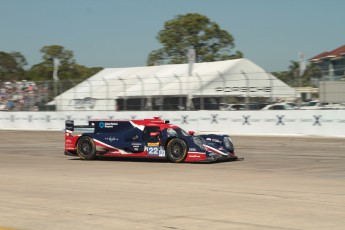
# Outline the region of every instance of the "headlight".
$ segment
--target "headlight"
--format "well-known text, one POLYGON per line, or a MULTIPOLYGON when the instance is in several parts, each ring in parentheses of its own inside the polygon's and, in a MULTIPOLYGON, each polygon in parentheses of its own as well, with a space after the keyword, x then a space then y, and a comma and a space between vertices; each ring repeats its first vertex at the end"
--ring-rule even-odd
POLYGON ((206 142, 203 138, 199 137, 194 137, 193 139, 195 144, 199 146, 202 150, 205 150, 204 144, 206 144, 206 142))

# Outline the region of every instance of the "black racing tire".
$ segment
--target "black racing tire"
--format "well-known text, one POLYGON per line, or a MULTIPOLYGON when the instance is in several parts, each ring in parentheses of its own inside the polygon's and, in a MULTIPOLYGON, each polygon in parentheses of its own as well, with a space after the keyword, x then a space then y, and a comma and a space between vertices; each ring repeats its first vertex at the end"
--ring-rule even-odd
POLYGON ((179 163, 184 162, 187 156, 187 144, 182 140, 178 138, 174 138, 169 141, 166 147, 166 154, 169 161, 173 163, 179 163))
POLYGON ((83 160, 92 160, 96 158, 96 147, 94 142, 92 138, 88 136, 84 136, 80 137, 77 143, 77 153, 79 157, 83 160))

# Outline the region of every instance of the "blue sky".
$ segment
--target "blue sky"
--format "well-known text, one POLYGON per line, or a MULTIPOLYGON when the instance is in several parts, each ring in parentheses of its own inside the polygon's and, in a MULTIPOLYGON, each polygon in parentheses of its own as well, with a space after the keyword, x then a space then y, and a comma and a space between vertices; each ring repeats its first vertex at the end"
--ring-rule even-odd
POLYGON ((73 51, 77 63, 90 67, 98 66, 105 67, 121 67, 144 66, 149 52, 162 46, 156 39, 156 35, 163 27, 164 22, 174 18, 177 14, 194 13, 203 14, 233 35, 235 39, 235 49, 243 52, 245 57, 256 63, 268 71, 282 71, 287 70, 291 60, 298 60, 298 51, 303 51, 307 59, 324 51, 329 51, 345 44, 344 19, 345 0, 339 0, 169 0, 20 0, 0 0, 0 51, 8 52, 15 51, 21 52, 27 59, 29 67, 42 61, 42 55, 39 50, 46 45, 62 45, 67 49, 73 51))

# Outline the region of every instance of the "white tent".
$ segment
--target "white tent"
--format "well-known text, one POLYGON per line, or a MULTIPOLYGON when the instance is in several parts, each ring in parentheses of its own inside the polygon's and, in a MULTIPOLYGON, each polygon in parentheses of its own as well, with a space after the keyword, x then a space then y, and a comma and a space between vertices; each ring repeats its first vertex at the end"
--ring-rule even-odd
POLYGON ((195 63, 193 66, 192 76, 188 76, 188 64, 176 64, 156 66, 135 67, 123 68, 106 68, 83 82, 58 96, 54 100, 58 110, 78 110, 82 109, 103 110, 114 110, 116 105, 116 99, 128 100, 134 98, 149 99, 144 103, 149 103, 152 98, 182 97, 187 98, 226 97, 232 96, 241 97, 266 97, 271 99, 276 98, 292 98, 300 96, 294 89, 284 83, 249 60, 243 58, 234 60, 200 63, 195 63))

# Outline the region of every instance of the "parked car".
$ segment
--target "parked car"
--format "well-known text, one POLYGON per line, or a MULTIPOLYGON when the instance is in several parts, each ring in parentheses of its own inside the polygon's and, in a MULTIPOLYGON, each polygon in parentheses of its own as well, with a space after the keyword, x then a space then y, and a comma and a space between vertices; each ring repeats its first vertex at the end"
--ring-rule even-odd
POLYGON ((261 109, 264 110, 292 110, 295 108, 293 107, 289 104, 285 103, 275 103, 277 104, 272 104, 268 105, 261 109))
POLYGON ((250 103, 246 105, 247 104, 226 104, 224 103, 220 105, 220 110, 225 110, 229 111, 236 110, 259 110, 266 106, 268 104, 266 103, 250 103))
POLYGON ((245 110, 246 108, 245 104, 229 104, 221 103, 220 106, 220 110, 230 111, 237 110, 245 110))
POLYGON ((305 110, 312 110, 329 109, 345 109, 345 106, 341 103, 333 103, 321 102, 318 100, 312 100, 314 101, 310 101, 301 106, 300 109, 305 110))

